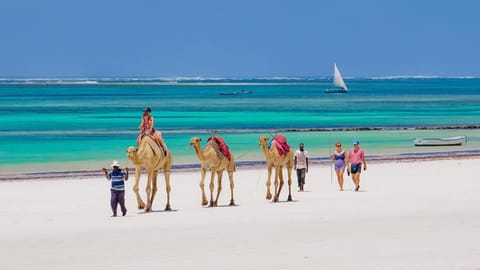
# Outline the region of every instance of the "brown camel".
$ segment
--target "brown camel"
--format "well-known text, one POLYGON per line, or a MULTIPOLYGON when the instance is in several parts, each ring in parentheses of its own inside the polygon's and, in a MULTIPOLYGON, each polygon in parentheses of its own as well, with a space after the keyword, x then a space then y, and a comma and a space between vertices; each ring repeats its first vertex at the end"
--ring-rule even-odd
POLYGON ((266 184, 267 188, 266 199, 269 200, 273 197, 270 191, 271 181, 271 177, 272 167, 275 167, 275 182, 274 180, 275 191, 274 195, 273 202, 278 202, 280 193, 284 183, 282 168, 285 164, 287 166, 288 176, 288 182, 289 190, 288 201, 292 201, 291 190, 291 185, 292 181, 291 176, 294 163, 293 160, 293 153, 291 150, 284 155, 280 155, 277 149, 273 144, 268 148, 267 146, 269 138, 265 136, 261 136, 259 139, 259 143, 264 153, 266 159, 268 172, 266 184))
POLYGON ((135 174, 136 177, 133 189, 136 195, 138 207, 140 209, 145 209, 145 213, 152 211, 152 206, 157 190, 157 177, 159 169, 163 169, 166 184, 167 202, 165 209, 166 211, 171 210, 170 203, 170 192, 171 188, 170 183, 170 172, 172 161, 170 152, 167 152, 166 156, 151 136, 144 136, 140 142, 137 149, 133 147, 128 147, 126 150, 129 158, 136 167, 135 174), (145 168, 147 173, 147 184, 146 188, 147 198, 147 203, 146 207, 139 193, 139 185, 142 168, 145 168))
POLYGON ((207 169, 211 170, 210 189, 210 207, 217 206, 218 199, 222 188, 222 184, 223 170, 227 170, 230 183, 230 189, 231 197, 230 204, 231 206, 235 205, 234 200, 234 192, 233 194, 234 186, 233 173, 235 170, 235 165, 233 156, 230 152, 230 160, 220 151, 219 146, 214 139, 209 140, 203 150, 201 150, 200 142, 202 138, 194 137, 190 140, 190 144, 194 149, 196 154, 201 164, 201 174, 200 187, 202 191, 202 205, 207 205, 208 201, 204 189, 204 182, 207 169), (214 182, 215 174, 217 174, 218 184, 216 199, 214 201, 214 182))

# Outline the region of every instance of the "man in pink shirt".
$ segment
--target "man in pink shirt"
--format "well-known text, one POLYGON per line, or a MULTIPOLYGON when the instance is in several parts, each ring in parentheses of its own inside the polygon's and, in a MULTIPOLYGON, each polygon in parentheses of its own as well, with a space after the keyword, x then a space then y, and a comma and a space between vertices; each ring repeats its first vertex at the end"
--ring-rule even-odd
POLYGON ((365 159, 365 154, 363 150, 359 148, 359 141, 355 140, 353 143, 354 148, 349 151, 349 154, 346 161, 347 171, 352 174, 352 179, 355 185, 355 191, 358 191, 360 187, 360 175, 362 168, 362 162, 363 164, 363 170, 367 170, 367 167, 365 159))

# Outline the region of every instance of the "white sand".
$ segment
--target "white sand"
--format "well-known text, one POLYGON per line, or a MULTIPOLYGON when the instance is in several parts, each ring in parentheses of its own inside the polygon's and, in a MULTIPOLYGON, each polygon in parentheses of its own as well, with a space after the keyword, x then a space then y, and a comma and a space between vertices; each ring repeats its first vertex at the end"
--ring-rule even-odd
MULTIPOLYGON (((0 269, 244 269, 480 269, 480 183, 478 175, 479 159, 463 159, 401 163, 369 164, 368 170, 362 173, 361 192, 354 192, 350 179, 346 176, 346 192, 337 191, 336 178, 330 184, 330 169, 324 166, 312 167, 307 177, 306 192, 298 193, 295 184, 293 195, 295 202, 274 204, 264 199, 266 169, 241 169, 236 172, 236 207, 202 208, 200 204, 199 173, 176 172, 172 174, 172 212, 156 212, 144 214, 137 210, 132 188, 133 176, 127 184, 127 217, 112 218, 109 206, 109 183, 99 174, 97 179, 0 182, 0 269)), ((155 211, 165 207, 164 181, 162 176, 159 183, 161 188, 154 206, 155 211)), ((220 203, 225 206, 229 200, 228 182, 224 177, 224 187, 220 203)), ((285 201, 288 192, 284 189, 280 200, 285 201)))

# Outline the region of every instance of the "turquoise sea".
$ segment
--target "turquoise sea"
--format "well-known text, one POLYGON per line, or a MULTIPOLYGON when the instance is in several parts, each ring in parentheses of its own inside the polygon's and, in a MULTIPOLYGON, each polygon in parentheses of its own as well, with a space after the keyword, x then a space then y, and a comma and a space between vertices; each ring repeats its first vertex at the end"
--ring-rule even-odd
POLYGON ((280 132, 286 135, 291 146, 295 148, 302 141, 313 158, 321 160, 327 157, 334 142, 341 141, 347 149, 354 139, 359 139, 368 156, 386 157, 409 155, 436 155, 448 152, 480 153, 480 78, 346 78, 350 91, 346 94, 324 94, 324 89, 331 88, 331 80, 327 78, 256 78, 252 79, 190 79, 171 81, 159 79, 128 79, 50 80, 6 79, 0 80, 0 176, 22 173, 81 172, 95 171, 106 166, 115 159, 129 167, 124 148, 134 145, 142 112, 145 107, 151 107, 157 129, 161 131, 173 155, 175 166, 187 166, 198 163, 189 143, 191 137, 198 136, 206 140, 212 132, 225 138, 237 161, 246 163, 264 160, 257 141, 260 135, 270 135, 280 132), (412 139, 416 137, 441 137, 467 134, 468 144, 459 147, 429 148, 413 147, 412 139), (240 93, 236 95, 220 95, 221 92, 240 93))

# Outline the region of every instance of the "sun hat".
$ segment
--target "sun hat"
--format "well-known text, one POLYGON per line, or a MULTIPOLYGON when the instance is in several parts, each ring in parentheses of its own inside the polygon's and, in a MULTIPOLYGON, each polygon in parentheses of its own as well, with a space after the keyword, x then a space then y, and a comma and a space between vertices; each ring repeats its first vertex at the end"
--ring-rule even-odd
POLYGON ((117 160, 114 160, 111 165, 111 167, 120 167, 120 165, 117 160))
POLYGON ((337 147, 341 147, 341 143, 340 142, 336 142, 335 145, 337 147))
POLYGON ((359 144, 359 140, 354 140, 353 142, 354 146, 355 144, 359 144))

